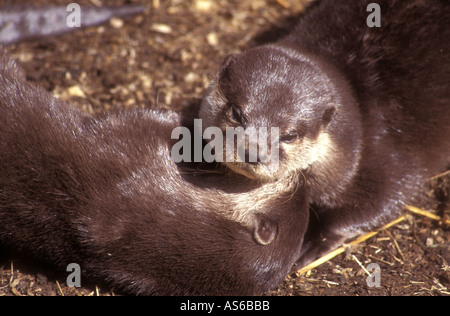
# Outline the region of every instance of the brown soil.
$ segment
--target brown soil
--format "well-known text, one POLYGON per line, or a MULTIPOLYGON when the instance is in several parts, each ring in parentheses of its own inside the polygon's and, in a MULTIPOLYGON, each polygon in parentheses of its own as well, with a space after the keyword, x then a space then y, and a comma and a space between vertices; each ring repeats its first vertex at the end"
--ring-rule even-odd
MULTIPOLYGON (((147 2, 148 9, 144 14, 128 19, 114 20, 99 27, 90 28, 54 38, 17 44, 10 47, 10 53, 24 68, 29 79, 38 83, 54 94, 90 112, 119 108, 140 107, 163 107, 179 110, 198 102, 205 87, 226 55, 279 37, 301 11, 306 0, 153 0, 147 2)), ((289 276, 272 295, 450 295, 450 229, 441 223, 415 215, 403 222, 317 268, 305 277, 289 276), (381 288, 370 288, 366 283, 367 273, 362 269, 372 262, 381 265, 381 288)), ((16 259, 2 257, 0 261, 0 295, 109 295, 114 294, 94 285, 81 288, 70 288, 65 285, 65 279, 16 259)), ((439 215, 449 217, 450 175, 430 182, 424 193, 431 198, 427 204, 418 206, 436 210, 439 215)), ((138 2, 122 0, 78 0, 79 5, 98 3, 113 5, 138 2)), ((33 4, 69 4, 67 0, 39 0, 33 4)), ((0 4, 27 4, 28 0, 0 0, 0 4)))

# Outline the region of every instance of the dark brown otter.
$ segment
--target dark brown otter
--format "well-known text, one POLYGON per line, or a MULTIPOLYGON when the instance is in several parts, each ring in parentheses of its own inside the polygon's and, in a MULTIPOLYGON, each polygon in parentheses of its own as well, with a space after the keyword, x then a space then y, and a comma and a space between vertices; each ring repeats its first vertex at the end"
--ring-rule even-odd
POLYGON ((112 288, 130 294, 187 295, 233 295, 260 294, 274 287, 286 276, 299 254, 308 219, 307 199, 301 194, 292 196, 293 188, 303 191, 302 185, 294 179, 289 187, 275 183, 256 185, 249 182, 237 185, 227 175, 211 174, 184 175, 170 157, 170 149, 174 141, 170 137, 172 130, 181 123, 177 113, 152 110, 135 110, 91 116, 52 97, 49 93, 27 82, 14 63, 1 52, 0 61, 0 251, 11 251, 51 265, 64 271, 69 263, 79 263, 82 280, 90 278, 108 283, 112 288))
POLYGON ((310 191, 310 202, 313 211, 301 262, 306 263, 358 233, 379 226, 398 214, 406 203, 411 203, 418 198, 425 180, 434 173, 444 169, 450 162, 450 15, 450 5, 447 1, 389 0, 376 1, 380 6, 381 27, 369 27, 368 18, 370 14, 378 14, 368 7, 372 1, 324 0, 315 3, 303 16, 291 34, 275 43, 250 49, 241 54, 228 57, 207 92, 200 113, 204 127, 215 126, 223 128, 230 126, 255 127, 280 127, 280 167, 275 171, 267 167, 267 162, 247 163, 232 161, 225 164, 230 168, 251 178, 266 182, 282 182, 293 174, 306 178, 310 191))

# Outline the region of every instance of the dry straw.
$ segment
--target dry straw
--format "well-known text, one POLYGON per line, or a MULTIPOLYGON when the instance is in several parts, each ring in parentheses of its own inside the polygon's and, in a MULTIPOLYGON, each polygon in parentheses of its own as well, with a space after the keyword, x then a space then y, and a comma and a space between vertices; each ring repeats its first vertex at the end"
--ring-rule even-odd
MULTIPOLYGON (((370 232, 357 238, 357 239, 331 252, 308 265, 300 269, 295 272, 296 276, 298 277, 304 274, 328 261, 347 250, 350 247, 357 245, 371 238, 381 232, 386 230, 391 227, 405 220, 408 216, 410 215, 406 214, 385 225, 376 231, 370 232)), ((424 210, 418 208, 413 206, 406 206, 406 209, 412 213, 427 217, 431 219, 439 221, 445 223, 446 225, 450 225, 450 220, 445 220, 438 216, 434 214, 424 210)))

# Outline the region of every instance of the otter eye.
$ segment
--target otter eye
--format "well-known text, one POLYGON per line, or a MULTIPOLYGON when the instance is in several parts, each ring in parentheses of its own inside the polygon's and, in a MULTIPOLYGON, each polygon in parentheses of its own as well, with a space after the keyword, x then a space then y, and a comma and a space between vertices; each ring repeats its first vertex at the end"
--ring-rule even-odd
POLYGON ((230 119, 237 123, 242 124, 244 124, 245 123, 243 115, 242 110, 240 107, 231 105, 229 111, 229 115, 230 119))
POLYGON ((242 116, 242 112, 240 108, 232 107, 231 113, 231 117, 236 121, 239 122, 241 122, 242 116))
POLYGON ((294 141, 298 138, 298 133, 296 132, 291 132, 280 136, 280 142, 283 142, 288 144, 293 142, 294 141))

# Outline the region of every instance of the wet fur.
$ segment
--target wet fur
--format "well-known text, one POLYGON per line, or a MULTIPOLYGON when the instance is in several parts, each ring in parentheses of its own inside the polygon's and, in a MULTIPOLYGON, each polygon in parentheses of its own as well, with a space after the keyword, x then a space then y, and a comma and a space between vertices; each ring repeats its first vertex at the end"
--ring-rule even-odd
MULTIPOLYGON (((169 138, 173 129, 180 124, 181 116, 172 112, 145 110, 134 110, 91 116, 51 96, 48 92, 27 82, 19 69, 2 51, 0 59, 0 250, 26 257, 31 261, 44 262, 63 272, 69 263, 80 263, 82 280, 97 280, 122 293, 146 295, 238 295, 261 294, 275 286, 286 276, 299 254, 308 219, 307 201, 303 193, 292 197, 292 187, 281 194, 278 185, 269 184, 262 187, 251 183, 234 184, 232 178, 219 174, 184 174, 170 158, 170 148, 174 141, 169 138)), ((301 191, 305 188, 294 179, 292 186, 301 191)))
MULTIPOLYGON (((227 58, 206 94, 200 113, 204 127, 221 125, 230 117, 228 108, 235 107, 242 116, 238 125, 249 126, 279 126, 281 135, 295 129, 299 136, 293 143, 281 145, 280 162, 284 168, 306 178, 310 189, 311 219, 300 264, 305 264, 340 244, 347 238, 382 225, 400 213, 405 204, 417 202, 427 178, 445 169, 450 161, 450 4, 446 1, 395 0, 377 1, 381 8, 381 28, 369 28, 366 23, 368 1, 321 0, 316 2, 305 12, 298 25, 288 36, 275 43, 257 47, 227 58), (331 140, 320 159, 309 155, 311 146, 324 145, 319 139, 324 136, 331 140)), ((260 180, 268 181, 262 166, 246 166, 246 172, 253 171, 255 177, 260 173, 265 175, 260 180)), ((283 182, 283 174, 274 174, 271 180, 283 182)))

